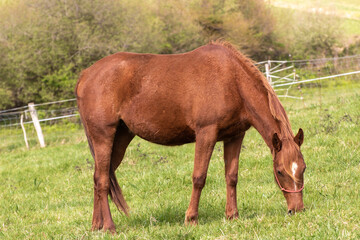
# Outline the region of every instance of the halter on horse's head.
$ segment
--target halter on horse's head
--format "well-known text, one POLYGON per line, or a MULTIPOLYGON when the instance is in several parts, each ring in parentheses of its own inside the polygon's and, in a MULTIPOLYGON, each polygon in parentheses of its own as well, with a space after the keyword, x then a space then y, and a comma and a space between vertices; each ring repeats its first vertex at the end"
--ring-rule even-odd
POLYGON ((278 185, 282 191, 287 201, 288 207, 288 212, 291 213, 303 210, 304 207, 302 199, 302 192, 304 185, 303 175, 306 168, 306 165, 300 150, 300 147, 303 142, 304 135, 301 128, 298 133, 294 138, 286 138, 280 139, 276 133, 273 136, 273 166, 275 179, 278 185))

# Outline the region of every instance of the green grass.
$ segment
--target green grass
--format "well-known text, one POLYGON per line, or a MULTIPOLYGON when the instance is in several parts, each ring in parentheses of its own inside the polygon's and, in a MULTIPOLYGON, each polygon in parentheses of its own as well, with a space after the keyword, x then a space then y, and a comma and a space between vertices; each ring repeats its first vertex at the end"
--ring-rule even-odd
POLYGON ((12 144, 6 144, 8 137, 4 132, 0 132, 0 239, 203 239, 356 239, 360 238, 360 104, 360 85, 354 83, 345 87, 322 88, 320 97, 320 89, 303 89, 304 101, 288 99, 282 99, 292 124, 294 132, 300 127, 304 129, 305 139, 302 150, 307 166, 305 178, 304 203, 307 211, 287 217, 285 200, 275 183, 272 172, 272 160, 269 150, 259 134, 253 129, 249 130, 245 137, 243 150, 240 157, 238 195, 239 219, 234 221, 226 221, 225 216, 225 187, 222 143, 218 143, 214 150, 209 169, 207 181, 201 197, 199 211, 199 226, 189 227, 183 225, 184 215, 190 199, 194 149, 194 143, 178 147, 162 147, 136 138, 129 147, 124 160, 117 172, 118 180, 131 210, 131 217, 126 217, 111 204, 111 209, 118 233, 114 236, 103 232, 91 232, 93 161, 82 131, 76 127, 46 127, 44 131, 48 147, 40 149, 33 138, 30 151, 25 149, 21 134, 11 140, 12 144))
POLYGON ((345 34, 350 37, 355 36, 360 36, 360 20, 352 19, 345 19, 341 25, 341 27, 344 31, 345 34))

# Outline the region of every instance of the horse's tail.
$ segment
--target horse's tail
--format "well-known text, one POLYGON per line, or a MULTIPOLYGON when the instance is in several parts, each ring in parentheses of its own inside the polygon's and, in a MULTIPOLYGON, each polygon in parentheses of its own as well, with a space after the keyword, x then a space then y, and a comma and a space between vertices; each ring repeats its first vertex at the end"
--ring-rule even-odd
POLYGON ((121 188, 120 187, 117 181, 115 173, 113 169, 111 167, 110 170, 110 174, 109 172, 110 180, 110 190, 109 194, 112 200, 115 204, 117 206, 118 210, 122 210, 125 214, 126 216, 130 215, 128 213, 129 208, 122 194, 121 188))

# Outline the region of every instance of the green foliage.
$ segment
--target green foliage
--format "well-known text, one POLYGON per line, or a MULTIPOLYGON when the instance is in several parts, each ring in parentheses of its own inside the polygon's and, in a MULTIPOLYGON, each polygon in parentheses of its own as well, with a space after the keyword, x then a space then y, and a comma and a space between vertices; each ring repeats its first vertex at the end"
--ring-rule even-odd
POLYGON ((360 38, 359 36, 356 40, 344 49, 342 55, 360 55, 360 38))
POLYGON ((311 58, 318 56, 326 57, 329 56, 333 56, 335 53, 334 49, 340 41, 340 27, 339 20, 333 17, 328 17, 311 14, 310 15, 304 14, 307 21, 302 21, 300 18, 301 25, 296 26, 295 35, 296 43, 292 52, 294 53, 294 57, 298 56, 302 57, 303 54, 311 58))
POLYGON ((273 33, 274 32, 275 20, 272 15, 270 7, 261 0, 243 1, 235 0, 225 1, 206 0, 208 1, 200 1, 198 6, 199 18, 199 22, 203 29, 206 37, 211 40, 221 38, 227 39, 238 47, 242 51, 256 60, 262 60, 268 56, 276 56, 280 50, 273 33))
POLYGON ((12 3, 4 4, 0 10, 0 21, 5 24, 0 25, 0 75, 1 79, 0 94, 6 96, 6 101, 0 101, 0 108, 24 105, 31 101, 40 102, 62 99, 72 97, 75 84, 79 72, 104 56, 120 51, 146 52, 155 53, 166 52, 171 53, 191 50, 203 43, 198 33, 201 31, 185 7, 186 1, 177 3, 176 1, 158 4, 149 4, 146 0, 128 1, 88 1, 78 0, 74 1, 38 0, 23 1, 19 0, 12 3), (182 10, 174 8, 178 5, 182 10))
POLYGON ((296 11, 289 9, 277 8, 279 9, 273 9, 278 20, 278 24, 275 33, 278 38, 278 41, 284 43, 285 51, 291 54, 292 58, 297 59, 307 59, 327 57, 331 57, 339 53, 338 49, 342 43, 342 31, 341 27, 342 19, 333 16, 329 16, 318 13, 311 13, 303 11, 296 11))
POLYGON ((41 96, 43 101, 47 101, 49 102, 54 100, 52 99, 70 98, 74 97, 72 93, 69 93, 68 89, 72 89, 73 87, 74 82, 73 80, 77 77, 72 70, 74 68, 73 64, 69 64, 71 65, 66 66, 51 74, 45 76, 42 80, 42 85, 40 93, 41 96))
POLYGON ((238 194, 239 219, 232 221, 225 220, 225 205, 226 197, 222 143, 216 144, 210 164, 205 188, 203 189, 199 209, 199 225, 195 227, 183 226, 184 215, 189 203, 192 185, 191 181, 194 153, 194 143, 176 147, 163 147, 135 138, 128 148, 124 159, 116 173, 125 197, 131 209, 130 217, 126 217, 116 209, 114 204, 110 203, 112 214, 118 232, 115 236, 102 232, 91 232, 91 218, 93 203, 93 176, 94 164, 83 131, 74 124, 48 126, 44 128, 47 147, 40 150, 35 139, 31 144, 31 151, 26 151, 21 135, 16 143, 6 146, 12 136, 0 132, 1 136, 5 136, 0 143, 0 239, 222 239, 358 239, 360 235, 360 160, 359 156, 360 142, 360 84, 354 84, 343 88, 323 88, 321 103, 318 89, 303 89, 304 102, 291 99, 281 99, 292 124, 294 132, 300 127, 304 130, 305 138, 302 150, 307 166, 305 177, 304 202, 307 211, 291 216, 286 216, 286 201, 273 179, 271 154, 260 135, 253 129, 247 132, 240 156, 238 194))
POLYGON ((10 90, 6 88, 0 88, 0 99, 2 99, 0 103, 0 109, 2 109, 6 107, 7 106, 11 106, 12 104, 11 90, 10 90))

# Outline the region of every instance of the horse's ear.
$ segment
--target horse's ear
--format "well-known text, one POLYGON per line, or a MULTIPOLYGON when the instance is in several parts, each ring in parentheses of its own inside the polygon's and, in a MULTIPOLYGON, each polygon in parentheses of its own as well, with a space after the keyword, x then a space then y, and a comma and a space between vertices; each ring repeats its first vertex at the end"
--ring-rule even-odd
POLYGON ((276 152, 279 152, 281 150, 282 146, 282 142, 278 136, 277 133, 274 133, 272 141, 273 146, 276 152))
POLYGON ((300 128, 297 134, 294 138, 295 143, 300 147, 302 145, 304 138, 304 134, 302 129, 300 128))

